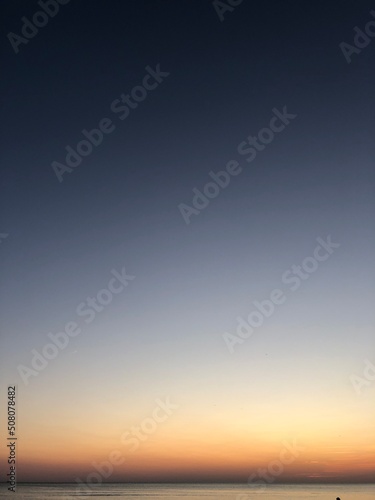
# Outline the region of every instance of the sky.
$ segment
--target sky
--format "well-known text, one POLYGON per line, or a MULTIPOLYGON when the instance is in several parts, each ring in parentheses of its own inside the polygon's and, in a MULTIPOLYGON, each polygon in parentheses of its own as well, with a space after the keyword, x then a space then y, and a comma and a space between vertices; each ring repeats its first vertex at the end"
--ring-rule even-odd
MULTIPOLYGON (((7 386, 17 386, 17 477, 19 481, 68 481, 86 484, 96 476, 106 481, 246 482, 267 468, 271 482, 373 482, 375 451, 374 246, 374 106, 373 37, 353 39, 374 18, 372 2, 233 2, 152 0, 92 2, 75 0, 50 8, 55 15, 34 15, 42 9, 37 2, 7 0, 1 3, 3 74, 1 89, 4 118, 2 125, 1 272, 1 426, 7 432, 7 386), (26 23, 33 19, 42 26, 37 29, 26 23)), ((8 451, 3 436, 0 455, 1 470, 7 470, 8 451)))

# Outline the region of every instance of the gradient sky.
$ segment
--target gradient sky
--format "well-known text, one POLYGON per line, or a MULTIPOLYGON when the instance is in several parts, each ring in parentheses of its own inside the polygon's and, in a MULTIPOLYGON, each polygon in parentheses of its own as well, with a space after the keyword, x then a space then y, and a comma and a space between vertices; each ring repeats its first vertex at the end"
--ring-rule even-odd
MULTIPOLYGON (((374 119, 374 40, 348 63, 338 45, 342 42, 353 43, 354 26, 363 27, 370 19, 371 1, 312 3, 292 1, 244 2, 220 20, 210 0, 70 2, 15 54, 6 36, 10 32, 21 34, 22 16, 30 18, 39 9, 37 2, 8 0, 1 3, 3 60, 2 187, 0 232, 10 235, 1 241, 1 423, 5 430, 6 385, 18 384, 18 481, 73 481, 84 478, 115 449, 126 458, 108 480, 125 481, 241 481, 279 457, 284 442, 296 440, 304 449, 276 481, 372 481, 375 462, 375 381, 357 394, 349 377, 362 374, 366 358, 375 364, 374 317, 374 119), (253 311, 252 301, 266 299, 274 288, 283 288, 288 300, 231 354, 223 340, 224 332, 235 334, 238 317, 253 311), (83 138, 81 130, 94 128, 107 116, 117 128, 59 184, 50 163, 64 161, 66 144, 74 147, 83 138), (223 170, 229 160, 237 160, 244 170, 187 226, 177 206, 191 203, 194 188, 202 189, 210 179, 209 172, 223 170), (26 387, 16 367, 31 366, 32 349, 40 350, 68 321, 77 321, 82 330, 26 387), (269 124, 273 108, 284 108, 298 116, 249 164, 237 151, 237 145, 269 124), (329 236, 341 245, 294 293, 282 283, 281 274, 313 254, 317 238, 329 236), (143 81, 147 66, 157 67, 171 74, 122 122, 110 109, 111 103, 143 81), (89 325, 75 313, 77 305, 107 286, 113 269, 122 270, 135 277, 89 325), (178 408, 134 451, 121 442, 121 436, 150 417, 159 400, 168 397, 178 408)), ((6 460, 5 439, 1 444, 1 465, 6 460)))

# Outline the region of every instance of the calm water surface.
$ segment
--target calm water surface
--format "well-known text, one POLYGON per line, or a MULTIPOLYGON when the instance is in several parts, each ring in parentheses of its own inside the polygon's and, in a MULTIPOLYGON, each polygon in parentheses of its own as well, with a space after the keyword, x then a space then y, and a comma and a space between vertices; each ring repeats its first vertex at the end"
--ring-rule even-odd
POLYGON ((1 484, 0 498, 12 498, 40 500, 55 498, 62 500, 70 498, 87 498, 91 497, 95 500, 108 500, 113 496, 116 500, 127 499, 139 500, 144 498, 148 500, 158 499, 177 500, 191 498, 195 500, 206 500, 211 499, 224 500, 334 500, 339 497, 343 500, 375 500, 375 485, 285 485, 267 486, 264 492, 252 491, 250 487, 245 485, 170 485, 166 484, 160 485, 154 484, 142 485, 120 484, 111 484, 94 486, 85 494, 78 494, 76 485, 68 484, 30 485, 24 484, 18 485, 16 494, 8 492, 4 484, 1 484))

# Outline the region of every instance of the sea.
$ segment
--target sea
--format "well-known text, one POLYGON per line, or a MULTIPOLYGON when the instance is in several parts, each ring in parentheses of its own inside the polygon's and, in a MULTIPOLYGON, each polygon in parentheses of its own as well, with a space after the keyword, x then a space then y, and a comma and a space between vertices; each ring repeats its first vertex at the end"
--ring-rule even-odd
POLYGON ((91 497, 95 500, 110 500, 113 496, 114 500, 138 500, 142 499, 153 500, 180 500, 184 499, 203 500, 312 500, 335 500, 339 498, 343 500, 375 500, 375 485, 352 485, 342 484, 320 485, 266 485, 263 491, 244 485, 212 484, 208 485, 174 484, 103 484, 92 486, 86 491, 77 491, 77 484, 18 484, 15 493, 8 492, 4 482, 0 487, 0 498, 27 499, 38 500, 53 499, 66 500, 74 498, 87 498, 91 497))

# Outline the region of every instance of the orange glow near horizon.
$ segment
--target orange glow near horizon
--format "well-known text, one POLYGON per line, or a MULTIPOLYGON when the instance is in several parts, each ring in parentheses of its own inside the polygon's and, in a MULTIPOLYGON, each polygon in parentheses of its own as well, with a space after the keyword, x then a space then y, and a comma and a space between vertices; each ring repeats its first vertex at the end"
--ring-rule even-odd
MULTIPOLYGON (((85 476, 94 470, 93 462, 100 463, 107 460, 113 450, 117 450, 123 459, 123 463, 116 465, 109 480, 140 481, 150 480, 172 481, 176 478, 203 480, 208 479, 243 481, 259 468, 267 468, 270 463, 279 460, 283 463, 282 481, 344 480, 350 478, 369 478, 375 466, 375 444, 375 431, 371 422, 357 415, 343 414, 341 420, 336 416, 319 420, 316 414, 309 417, 309 410, 303 415, 301 410, 288 420, 281 416, 273 421, 268 417, 263 419, 259 414, 245 414, 235 419, 235 409, 228 409, 218 416, 216 412, 199 417, 179 409, 142 441, 136 450, 131 451, 129 445, 121 442, 121 437, 126 428, 129 433, 132 423, 115 433, 120 427, 114 420, 110 430, 98 432, 98 422, 95 417, 80 429, 76 426, 70 427, 57 422, 49 427, 25 424, 18 445, 19 459, 18 480, 42 480, 41 471, 57 481, 74 481, 76 476, 85 476), (287 463, 282 462, 286 456, 287 463)), ((6 455, 3 450, 1 460, 5 459, 6 455)))

